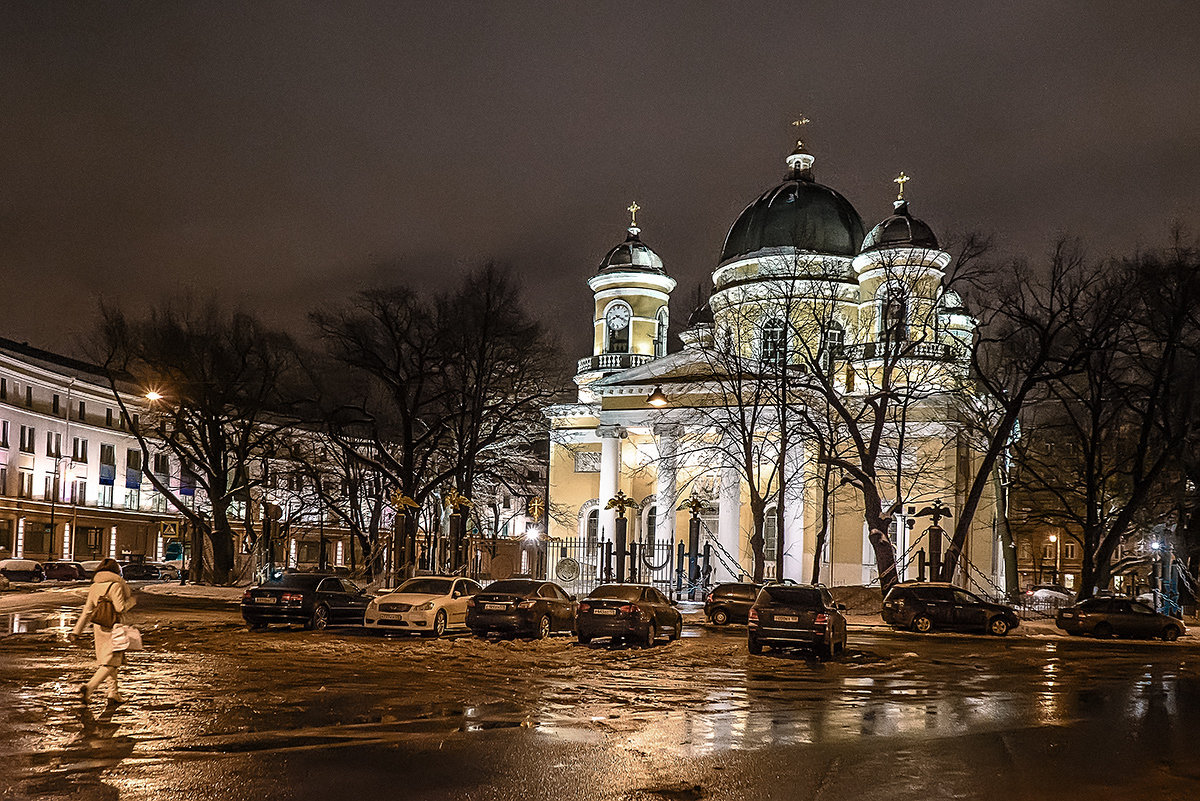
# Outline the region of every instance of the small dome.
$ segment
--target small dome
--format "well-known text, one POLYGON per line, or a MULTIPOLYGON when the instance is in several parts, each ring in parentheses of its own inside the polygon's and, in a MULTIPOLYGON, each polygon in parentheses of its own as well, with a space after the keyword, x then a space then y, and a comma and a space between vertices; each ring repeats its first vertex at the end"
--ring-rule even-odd
POLYGON ((730 229, 721 256, 721 262, 745 257, 767 249, 786 248, 828 255, 852 257, 858 254, 864 230, 861 218, 850 202, 836 191, 813 181, 811 171, 812 157, 799 149, 787 159, 792 172, 784 182, 764 193, 744 210, 730 229))
POLYGON ((626 240, 610 250, 603 260, 597 273, 637 271, 665 274, 662 259, 639 238, 640 228, 630 227, 626 240))
POLYGON ((894 214, 878 224, 867 234, 862 244, 862 252, 887 248, 918 248, 939 249, 938 241, 931 228, 924 222, 911 216, 908 209, 907 201, 896 200, 894 214))

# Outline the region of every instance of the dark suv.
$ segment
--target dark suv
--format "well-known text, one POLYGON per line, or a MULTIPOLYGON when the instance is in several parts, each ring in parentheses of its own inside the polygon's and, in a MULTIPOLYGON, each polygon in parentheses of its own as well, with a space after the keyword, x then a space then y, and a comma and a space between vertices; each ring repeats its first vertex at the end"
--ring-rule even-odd
POLYGON ((909 628, 921 633, 927 633, 935 628, 946 629, 975 630, 1002 637, 1019 624, 1019 620, 1011 607, 988 601, 951 584, 935 582, 908 582, 894 586, 883 601, 882 615, 884 621, 896 627, 909 628))
POLYGON ((716 586, 705 600, 704 613, 707 619, 715 625, 723 625, 733 622, 743 623, 747 622, 749 612, 757 597, 760 587, 752 583, 724 583, 716 586))
POLYGON ((769 584, 760 591, 748 615, 748 649, 751 654, 761 654, 765 644, 773 648, 796 647, 811 649, 822 659, 828 659, 845 649, 847 624, 843 613, 845 605, 835 603, 827 588, 819 585, 769 584))

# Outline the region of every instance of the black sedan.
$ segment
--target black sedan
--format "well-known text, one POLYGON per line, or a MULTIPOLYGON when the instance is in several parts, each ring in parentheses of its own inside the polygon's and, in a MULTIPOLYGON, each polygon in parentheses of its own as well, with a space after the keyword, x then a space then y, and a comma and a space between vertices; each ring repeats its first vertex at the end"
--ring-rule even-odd
POLYGON ((1115 636, 1142 638, 1161 638, 1171 642, 1187 632, 1184 624, 1176 618, 1158 613, 1145 604, 1128 598, 1107 596, 1092 598, 1058 611, 1056 626, 1070 634, 1089 634, 1101 639, 1115 636))
POLYGON ((491 632, 498 632, 529 635, 542 639, 557 631, 573 631, 576 606, 574 598, 555 583, 531 579, 508 579, 495 582, 473 596, 467 603, 466 625, 478 636, 485 636, 491 632))
POLYGON ((350 581, 339 577, 322 574, 296 573, 282 575, 277 579, 247 590, 242 598, 241 607, 243 617, 252 629, 264 628, 271 623, 301 624, 307 629, 321 630, 330 625, 362 625, 365 610, 372 597, 350 581))
POLYGON ((83 581, 89 579, 89 574, 79 562, 61 561, 44 562, 43 566, 46 579, 60 581, 83 581))
POLYGON ((648 647, 653 645, 658 638, 664 636, 671 640, 679 638, 682 628, 682 614, 658 589, 651 586, 634 584, 606 584, 598 587, 580 603, 576 623, 577 636, 580 643, 589 643, 593 638, 610 637, 614 643, 625 640, 638 642, 648 647))

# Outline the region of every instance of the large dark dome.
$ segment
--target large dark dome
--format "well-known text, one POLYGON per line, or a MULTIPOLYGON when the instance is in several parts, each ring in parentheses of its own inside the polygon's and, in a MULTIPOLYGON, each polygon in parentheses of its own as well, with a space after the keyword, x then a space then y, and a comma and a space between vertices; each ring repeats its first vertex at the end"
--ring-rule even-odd
POLYGON ((852 257, 860 252, 864 229, 861 218, 850 202, 834 190, 811 180, 806 171, 797 174, 763 194, 743 211, 729 231, 722 253, 721 262, 746 257, 770 248, 790 248, 822 254, 852 257))
POLYGON ((626 240, 610 250, 599 267, 598 273, 638 271, 665 274, 662 259, 639 238, 640 229, 631 226, 626 240))
POLYGON ((867 235, 862 244, 862 252, 894 247, 901 247, 939 249, 938 241, 931 228, 924 222, 911 216, 906 201, 901 200, 895 202, 895 213, 875 226, 867 235))

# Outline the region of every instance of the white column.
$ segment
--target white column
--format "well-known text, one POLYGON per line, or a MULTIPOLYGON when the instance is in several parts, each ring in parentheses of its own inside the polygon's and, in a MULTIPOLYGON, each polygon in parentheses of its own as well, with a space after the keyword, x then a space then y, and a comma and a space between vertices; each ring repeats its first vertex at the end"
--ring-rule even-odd
POLYGON ((109 557, 115 559, 117 558, 117 526, 111 526, 109 545, 109 557))
MULTIPOLYGON (((722 470, 719 498, 718 527, 718 540, 728 554, 740 565, 742 564, 740 523, 741 511, 741 474, 737 467, 727 466, 722 470)), ((713 565, 714 573, 720 567, 719 562, 713 565)), ((730 580, 736 580, 739 576, 731 576, 730 580)))
POLYGON ((16 539, 14 553, 14 558, 22 558, 24 554, 25 517, 17 517, 16 539))
POLYGON ((601 465, 599 489, 600 527, 599 537, 601 541, 612 541, 615 535, 616 509, 605 509, 608 502, 617 493, 619 479, 621 456, 621 440, 625 435, 625 431, 618 426, 602 426, 597 428, 597 433, 601 440, 601 465))
POLYGON ((673 427, 663 427, 659 432, 659 462, 657 468, 656 495, 657 507, 654 537, 658 543, 674 543, 675 537, 677 476, 676 471, 677 446, 676 431, 673 427))
POLYGON ((785 461, 784 552, 783 577, 803 583, 806 572, 811 577, 811 571, 807 566, 808 561, 805 555, 804 526, 804 488, 805 484, 803 443, 795 442, 790 445, 785 461))
POLYGON ((62 543, 62 558, 69 561, 75 559, 71 547, 72 531, 71 522, 65 522, 62 543))

